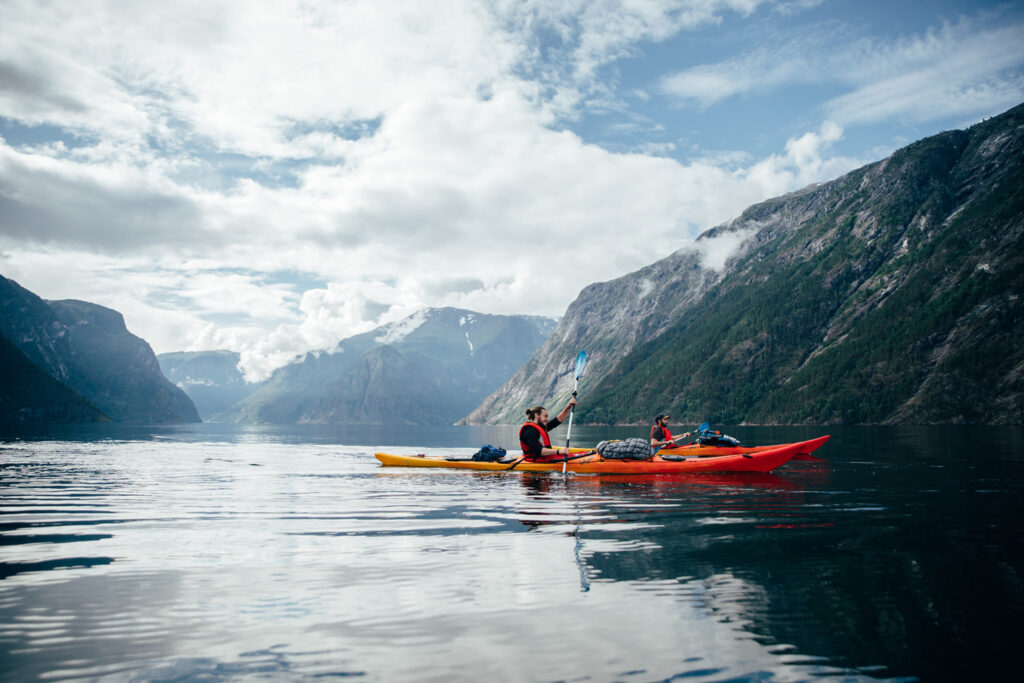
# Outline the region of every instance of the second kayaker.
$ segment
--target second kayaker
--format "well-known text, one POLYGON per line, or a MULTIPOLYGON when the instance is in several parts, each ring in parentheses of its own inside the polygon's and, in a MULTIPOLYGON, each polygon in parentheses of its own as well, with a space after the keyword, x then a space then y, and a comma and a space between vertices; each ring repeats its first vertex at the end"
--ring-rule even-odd
POLYGON ((656 449, 674 446, 677 439, 683 439, 690 436, 690 432, 686 432, 681 436, 677 437, 673 437, 668 427, 668 422, 671 416, 667 414, 659 414, 655 419, 655 424, 651 427, 650 438, 651 446, 656 449))
POLYGON ((527 420, 522 426, 519 434, 521 446, 526 460, 534 462, 543 462, 559 460, 569 453, 567 448, 552 448, 549 432, 561 424, 566 418, 577 403, 574 397, 555 418, 549 420, 549 412, 543 407, 538 405, 526 410, 527 420))

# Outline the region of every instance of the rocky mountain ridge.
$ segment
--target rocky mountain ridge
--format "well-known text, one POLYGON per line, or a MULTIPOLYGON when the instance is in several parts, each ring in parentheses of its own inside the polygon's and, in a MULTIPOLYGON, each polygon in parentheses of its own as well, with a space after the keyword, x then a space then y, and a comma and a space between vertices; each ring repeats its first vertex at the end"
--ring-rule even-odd
POLYGON ((525 404, 536 401, 559 407, 571 391, 571 362, 579 349, 597 349, 582 385, 581 422, 627 424, 647 421, 664 410, 687 422, 754 423, 1021 423, 1024 412, 1024 352, 1019 341, 1024 330, 1024 263, 1024 104, 964 131, 951 131, 927 138, 837 179, 752 206, 736 220, 703 233, 693 247, 619 279, 587 287, 568 310, 559 327, 525 368, 466 418, 471 422, 517 423, 525 404), (741 243, 720 272, 700 265, 701 245, 732 238, 741 243))
POLYGON ((461 422, 465 424, 487 423, 510 424, 520 421, 525 407, 547 403, 559 410, 572 392, 576 353, 584 348, 588 355, 587 368, 579 384, 580 395, 586 395, 616 361, 626 353, 664 332, 674 320, 718 278, 716 271, 701 266, 701 254, 697 249, 677 252, 662 260, 633 273, 611 281, 592 284, 584 288, 567 310, 559 325, 538 350, 498 391, 490 395, 461 422))
POLYGON ((208 351, 162 353, 157 356, 162 374, 186 393, 195 404, 201 418, 205 421, 211 420, 216 421, 219 415, 260 388, 265 382, 248 383, 239 368, 240 354, 227 350, 212 350, 208 351))
POLYGON ((111 420, 119 422, 150 423, 198 422, 200 418, 189 398, 161 374, 155 354, 146 342, 128 331, 121 313, 96 304, 75 300, 46 301, 11 280, 0 276, 0 334, 10 345, 4 345, 4 364, 18 380, 5 383, 1 391, 14 408, 12 419, 38 419, 111 420), (22 410, 16 406, 20 401, 24 408, 50 406, 45 410, 22 410), (26 368, 20 354, 39 372, 26 368), (56 383, 41 379, 40 374, 50 377, 56 383), (60 405, 69 406, 66 412, 60 405))
POLYGON ((488 315, 460 309, 444 308, 424 310, 400 322, 342 340, 333 350, 311 352, 275 372, 264 385, 220 416, 222 421, 239 422, 370 424, 451 424, 507 379, 533 353, 556 325, 551 318, 488 315))
POLYGON ((109 421, 108 417, 96 405, 68 386, 62 383, 32 363, 24 353, 4 337, 0 335, 0 422, 90 422, 109 421))

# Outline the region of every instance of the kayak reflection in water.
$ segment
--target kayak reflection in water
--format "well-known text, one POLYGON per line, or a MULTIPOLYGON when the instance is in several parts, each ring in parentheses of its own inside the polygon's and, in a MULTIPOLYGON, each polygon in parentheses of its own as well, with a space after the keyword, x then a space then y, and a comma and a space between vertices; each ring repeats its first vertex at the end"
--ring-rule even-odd
POLYGON ((684 439, 690 436, 690 432, 687 432, 680 436, 673 438, 668 426, 668 422, 671 416, 667 414, 659 414, 655 419, 655 424, 651 427, 650 438, 651 447, 658 449, 666 446, 671 447, 676 445, 675 440, 684 439))
POLYGON ((549 420, 548 411, 543 407, 538 405, 526 410, 527 420, 521 427, 519 435, 521 446, 526 460, 532 462, 544 462, 555 461, 568 454, 568 448, 552 448, 549 432, 561 424, 566 418, 577 403, 573 397, 557 417, 549 420))

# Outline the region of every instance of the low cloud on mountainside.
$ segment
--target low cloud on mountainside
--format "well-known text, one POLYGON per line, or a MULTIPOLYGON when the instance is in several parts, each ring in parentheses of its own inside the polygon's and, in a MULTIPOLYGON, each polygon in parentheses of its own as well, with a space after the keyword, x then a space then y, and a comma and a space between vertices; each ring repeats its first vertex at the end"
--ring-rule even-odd
MULTIPOLYGON (((858 114, 840 99, 895 81, 872 75, 870 63, 843 81, 845 92, 822 101, 818 118, 781 132, 766 153, 722 146, 759 126, 756 108, 744 113, 745 120, 696 150, 677 141, 692 135, 677 105, 694 101, 707 111, 752 94, 751 80, 769 74, 764 87, 830 79, 853 54, 894 55, 907 63, 950 45, 975 46, 987 54, 1015 24, 995 29, 986 14, 894 40, 862 37, 840 51, 814 76, 802 76, 772 64, 764 46, 715 62, 681 64, 669 58, 639 76, 619 71, 652 47, 755 22, 789 22, 826 8, 819 2, 722 1, 601 4, 455 2, 438 14, 427 5, 381 2, 235 5, 215 2, 65 7, 10 2, 0 8, 5 34, 0 57, 0 271, 46 297, 87 299, 123 311, 131 329, 158 350, 229 348, 241 352, 248 375, 258 379, 297 354, 398 319, 427 306, 455 306, 488 312, 559 315, 584 285, 623 274, 689 243, 701 230, 733 218, 750 204, 839 174, 872 159, 840 149, 848 126, 890 115, 915 115, 936 90, 922 66, 911 100, 892 95, 902 108, 858 114), (729 98, 709 98, 699 78, 735 82, 729 98), (611 131, 650 131, 651 139, 622 138, 620 146, 595 144, 611 131)), ((957 109, 958 115, 985 115, 1001 99, 983 88, 1019 79, 1020 50, 1008 49, 987 74, 978 59, 958 61, 951 84, 983 93, 975 109, 957 109)), ((809 64, 829 45, 782 42, 809 64)))

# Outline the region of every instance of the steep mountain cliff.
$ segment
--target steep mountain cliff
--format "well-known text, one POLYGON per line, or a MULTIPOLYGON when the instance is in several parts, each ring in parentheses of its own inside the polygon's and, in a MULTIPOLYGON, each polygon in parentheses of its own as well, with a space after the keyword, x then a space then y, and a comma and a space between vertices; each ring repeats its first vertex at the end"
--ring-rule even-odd
POLYGON ((165 379, 161 373, 154 353, 146 342, 128 332, 120 313, 92 303, 72 300, 47 302, 10 280, 0 276, 0 333, 38 369, 82 396, 114 421, 140 423, 198 422, 199 417, 193 404, 183 392, 165 379))
POLYGON ((262 386, 263 382, 247 383, 238 366, 240 358, 238 353, 225 350, 210 351, 165 353, 157 356, 161 370, 166 377, 185 392, 193 402, 203 420, 216 420, 217 416, 248 396, 262 386))
POLYGON ((616 280, 588 285, 570 306, 558 326, 534 355, 497 391, 489 396, 461 422, 472 424, 479 423, 511 424, 525 420, 524 409, 539 403, 559 411, 572 391, 576 355, 582 348, 587 351, 588 365, 579 385, 580 397, 590 396, 593 387, 625 354, 662 333, 691 306, 717 278, 715 271, 701 267, 700 251, 681 251, 636 272, 616 280))
POLYGON ((66 385, 60 382, 32 363, 24 353, 4 337, 0 335, 0 422, 26 422, 49 421, 84 422, 109 421, 106 415, 95 405, 66 385))
POLYGON ((458 309, 428 309, 398 323, 346 339, 330 352, 312 352, 275 372, 266 384, 219 417, 223 420, 239 422, 370 424, 451 424, 502 383, 534 352, 555 326, 555 320, 535 317, 486 315, 458 309))
POLYGON ((735 423, 1021 423, 1024 419, 1024 300, 1020 299, 1024 285, 1024 105, 967 129, 930 137, 836 180, 750 207, 733 223, 710 230, 690 249, 620 279, 588 287, 571 306, 550 340, 517 376, 470 415, 469 421, 516 422, 529 394, 556 406, 570 393, 570 361, 580 348, 616 349, 588 367, 578 419, 598 423, 645 423, 658 412, 671 412, 677 421, 735 423), (729 238, 741 243, 721 272, 703 268, 697 260, 703 246, 729 238))

